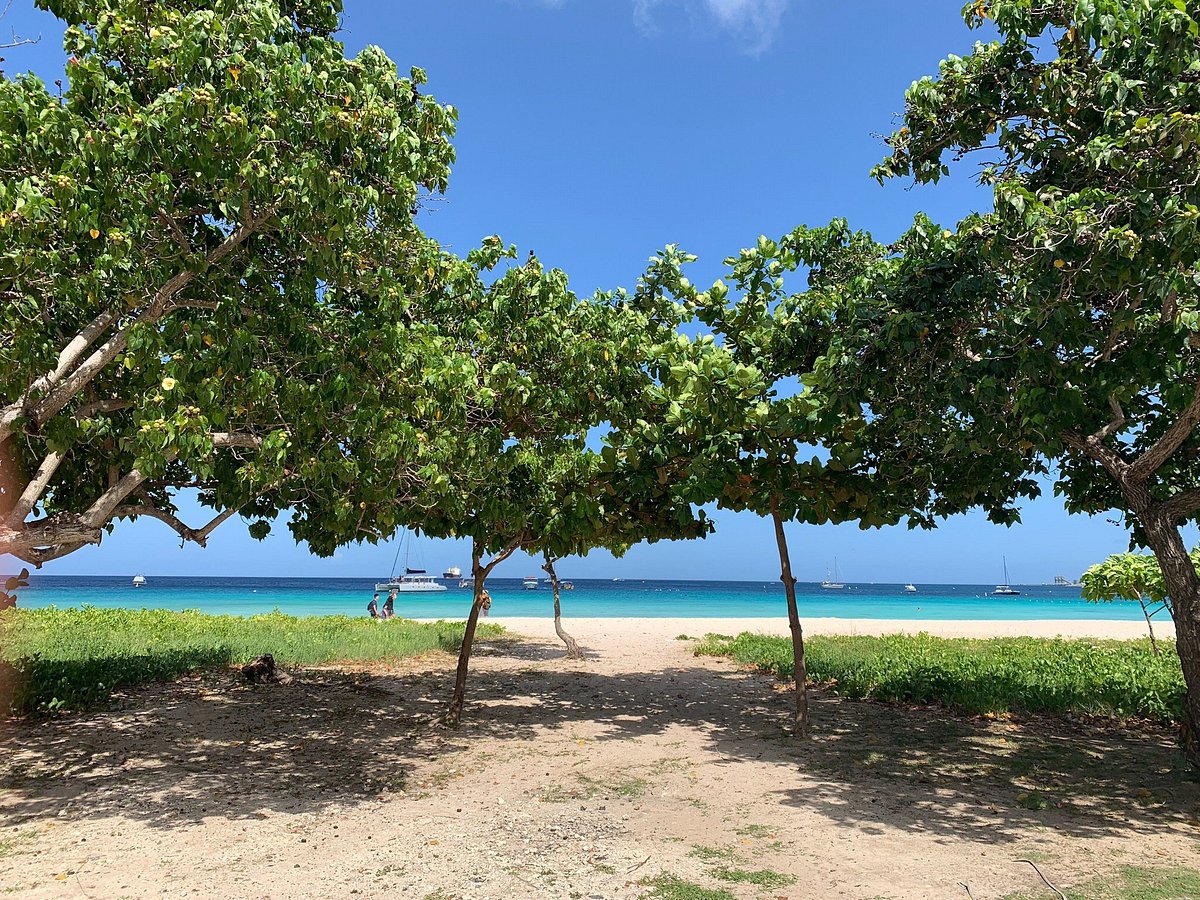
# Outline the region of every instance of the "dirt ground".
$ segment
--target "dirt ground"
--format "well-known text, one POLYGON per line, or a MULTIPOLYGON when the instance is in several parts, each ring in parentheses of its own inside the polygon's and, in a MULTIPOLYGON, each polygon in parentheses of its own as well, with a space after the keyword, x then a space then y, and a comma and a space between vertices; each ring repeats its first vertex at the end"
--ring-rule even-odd
POLYGON ((28 898, 214 897, 613 898, 706 896, 670 890, 665 875, 744 898, 956 898, 996 899, 1017 891, 1041 896, 1030 858, 1063 887, 1127 866, 1200 866, 1200 786, 1186 779, 1166 732, 1046 719, 991 721, 814 695, 814 738, 797 748, 784 733, 791 696, 768 679, 722 660, 697 657, 658 628, 634 640, 579 633, 590 658, 571 663, 547 637, 485 642, 473 663, 466 719, 456 732, 434 725, 450 693, 453 660, 441 656, 358 672, 305 669, 288 685, 245 687, 231 671, 128 692, 101 711, 6 723, 0 744, 0 892, 28 898))

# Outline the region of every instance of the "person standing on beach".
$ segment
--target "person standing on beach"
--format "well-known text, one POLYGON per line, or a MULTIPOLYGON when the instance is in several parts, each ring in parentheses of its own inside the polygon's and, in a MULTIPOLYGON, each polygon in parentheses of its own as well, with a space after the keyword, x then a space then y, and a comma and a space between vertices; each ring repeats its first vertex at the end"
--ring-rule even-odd
POLYGON ((489 613, 492 604, 492 600, 488 591, 486 589, 481 592, 480 599, 480 603, 482 616, 487 617, 489 613))
POLYGON ((383 608, 383 619, 389 619, 395 617, 394 604, 397 594, 396 590, 392 590, 389 594, 383 608))
POLYGON ((379 594, 377 591, 368 605, 367 610, 372 619, 379 619, 378 600, 379 594))

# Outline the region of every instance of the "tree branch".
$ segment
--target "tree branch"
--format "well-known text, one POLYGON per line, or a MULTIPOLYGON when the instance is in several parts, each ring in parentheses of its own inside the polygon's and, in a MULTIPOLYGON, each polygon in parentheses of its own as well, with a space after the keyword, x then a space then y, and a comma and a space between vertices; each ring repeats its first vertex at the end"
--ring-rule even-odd
POLYGON ((1200 380, 1194 386, 1193 399, 1158 441, 1142 454, 1129 466, 1128 477, 1134 481, 1144 481, 1161 467, 1187 439, 1200 423, 1200 380))
POLYGON ((52 450, 43 460, 7 517, 6 524, 13 530, 19 529, 37 502, 42 496, 55 472, 66 455, 52 450))
POLYGON ((483 567, 483 574, 485 579, 497 565, 508 558, 527 541, 527 534, 522 533, 522 535, 514 540, 495 556, 492 559, 487 565, 483 567))
POLYGON ((123 506, 114 511, 113 518, 124 518, 135 519, 142 516, 156 519, 166 524, 179 535, 184 542, 192 542, 206 548, 208 538, 215 529, 237 513, 237 508, 230 508, 220 513, 204 526, 198 529, 189 527, 171 512, 149 505, 136 505, 134 506, 123 506))
POLYGON ((49 389, 59 382, 78 361, 87 348, 112 324, 116 317, 115 313, 107 311, 97 316, 61 351, 55 368, 36 379, 19 398, 0 412, 0 441, 7 439, 11 433, 11 426, 24 412, 32 397, 36 394, 49 389))
POLYGON ((1178 493, 1161 504, 1161 511, 1175 522, 1200 510, 1200 487, 1178 493))
POLYGON ((1109 406, 1113 413, 1114 417, 1109 423, 1087 438, 1090 443, 1099 444, 1120 430, 1127 423, 1127 418, 1120 404, 1116 399, 1114 395, 1110 395, 1108 399, 1109 406))
POLYGON ((194 247, 174 217, 170 215, 166 210, 158 209, 158 218, 171 232, 179 244, 182 251, 185 255, 191 257, 195 252, 194 247))
POLYGON ((68 555, 95 541, 83 541, 80 542, 35 549, 14 549, 5 551, 17 558, 39 568, 46 562, 68 555))
MULTIPOLYGON (((174 298, 197 276, 194 270, 186 270, 176 274, 157 290, 149 302, 129 322, 71 371, 72 367, 87 348, 115 320, 115 313, 102 313, 64 349, 56 369, 36 381, 14 402, 0 412, 0 443, 11 435, 14 422, 24 414, 36 395, 46 390, 51 390, 32 410, 33 419, 40 425, 62 410, 71 399, 126 348, 129 329, 140 324, 152 324, 174 310, 204 304, 204 308, 215 308, 210 301, 186 300, 173 303, 174 298)), ((205 269, 214 266, 247 241, 270 215, 270 211, 246 220, 205 257, 205 269)))
POLYGON ((249 433, 227 432, 213 432, 211 436, 214 448, 221 449, 227 448, 260 449, 262 445, 262 438, 249 433))
POLYGON ((1130 467, 1120 453, 1096 441, 1090 440, 1093 436, 1086 438, 1073 432, 1062 432, 1059 436, 1063 443, 1102 465, 1116 480, 1123 481, 1130 467))
POLYGON ((78 420, 89 418, 99 413, 106 413, 119 411, 133 406, 133 402, 116 399, 111 399, 103 401, 94 401, 80 405, 74 412, 74 418, 78 420))

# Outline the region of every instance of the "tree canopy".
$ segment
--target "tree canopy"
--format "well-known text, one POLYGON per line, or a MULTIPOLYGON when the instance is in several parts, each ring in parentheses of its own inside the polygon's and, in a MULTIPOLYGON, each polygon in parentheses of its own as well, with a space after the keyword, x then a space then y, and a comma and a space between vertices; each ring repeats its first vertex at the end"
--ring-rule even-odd
MULTIPOLYGON (((282 509, 297 509, 299 537, 315 535, 309 505, 359 479, 370 455, 358 452, 390 404, 412 401, 424 361, 421 305, 444 266, 442 253, 413 223, 422 195, 446 187, 456 112, 421 94, 422 71, 403 77, 378 46, 349 59, 334 35, 341 5, 337 0, 220 0, 191 4, 128 0, 43 3, 66 23, 67 85, 60 97, 31 75, 0 80, 0 457, 6 476, 0 495, 0 550, 37 564, 98 541, 116 517, 155 516, 187 539, 203 543, 213 527, 239 511, 253 519, 257 536, 282 509), (215 518, 192 528, 177 519, 174 496, 193 487, 215 518)), ((345 516, 328 523, 334 535, 345 533, 345 516)))
POLYGON ((954 160, 981 157, 980 179, 991 188, 995 207, 946 230, 921 217, 898 242, 884 247, 863 234, 842 236, 811 262, 819 273, 839 264, 852 249, 855 262, 838 276, 837 327, 824 359, 814 369, 820 389, 864 405, 872 421, 865 434, 885 465, 922 447, 943 454, 945 463, 930 470, 930 511, 939 514, 973 505, 985 507, 996 522, 1016 521, 1018 499, 1037 495, 1048 476, 1072 512, 1122 511, 1136 540, 1154 549, 1175 603, 1181 654, 1188 686, 1189 753, 1200 761, 1200 582, 1183 546, 1179 525, 1200 513, 1200 436, 1200 271, 1198 149, 1200 122, 1200 45, 1195 4, 1172 1, 1049 3, 1031 0, 983 0, 963 10, 968 25, 994 24, 1000 38, 942 62, 937 76, 915 81, 906 96, 903 124, 888 140, 892 152, 874 171, 879 180, 910 175, 920 184, 946 177, 954 160))

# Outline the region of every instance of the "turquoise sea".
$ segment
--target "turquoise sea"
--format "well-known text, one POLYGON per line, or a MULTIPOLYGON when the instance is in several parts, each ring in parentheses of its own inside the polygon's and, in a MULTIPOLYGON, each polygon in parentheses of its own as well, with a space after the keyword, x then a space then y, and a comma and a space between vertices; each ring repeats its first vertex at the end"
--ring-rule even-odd
MULTIPOLYGON (((374 579, 318 578, 237 578, 148 576, 148 585, 135 590, 128 577, 33 576, 18 600, 22 606, 80 606, 187 609, 247 616, 277 610, 294 615, 364 615, 373 591, 374 579)), ((817 584, 798 584, 802 617, 827 617, 950 620, 1037 620, 1042 619, 1141 620, 1140 606, 1135 602, 1091 603, 1081 600, 1079 588, 1044 585, 1014 585, 1022 594, 1016 597, 993 596, 994 585, 919 585, 917 594, 905 593, 901 584, 851 584, 843 590, 824 590, 817 584)), ((575 590, 562 593, 564 617, 774 617, 786 615, 783 587, 779 582, 574 579, 575 590)), ((552 597, 547 583, 535 590, 524 590, 520 579, 494 577, 487 582, 493 601, 492 616, 546 616, 552 611, 552 597)), ((414 618, 464 618, 469 610, 471 593, 453 580, 445 593, 401 594, 396 606, 397 615, 414 618)))

